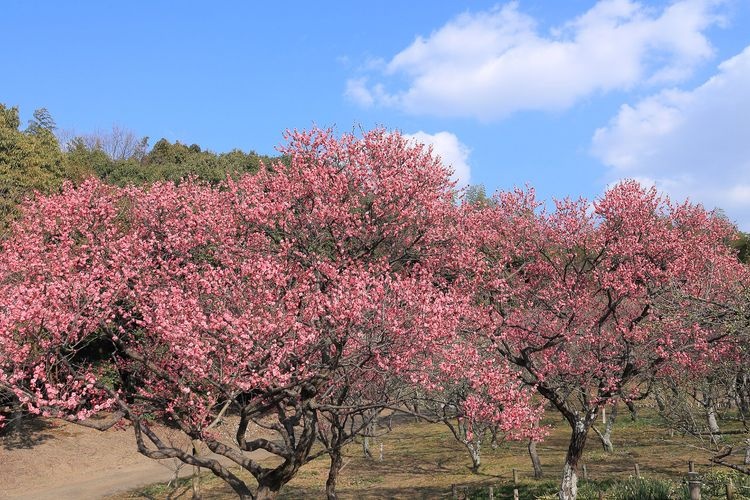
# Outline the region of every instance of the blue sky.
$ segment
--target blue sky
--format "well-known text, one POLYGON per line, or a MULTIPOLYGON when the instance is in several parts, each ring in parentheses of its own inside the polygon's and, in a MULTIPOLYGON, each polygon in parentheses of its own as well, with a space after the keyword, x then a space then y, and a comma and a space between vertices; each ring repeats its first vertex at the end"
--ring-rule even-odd
POLYGON ((0 102, 19 106, 25 119, 38 107, 49 108, 60 128, 85 133, 119 124, 155 141, 163 137, 222 151, 237 147, 271 154, 287 128, 334 126, 341 132, 376 126, 398 129, 434 146, 455 168, 462 182, 482 183, 491 191, 530 183, 542 197, 597 196, 611 183, 628 176, 656 185, 677 199, 687 198, 721 208, 745 230, 750 230, 750 4, 747 0, 680 0, 672 2, 639 2, 627 0, 487 2, 386 1, 374 2, 224 2, 211 5, 195 2, 40 2, 5 0, 2 11, 0 102))

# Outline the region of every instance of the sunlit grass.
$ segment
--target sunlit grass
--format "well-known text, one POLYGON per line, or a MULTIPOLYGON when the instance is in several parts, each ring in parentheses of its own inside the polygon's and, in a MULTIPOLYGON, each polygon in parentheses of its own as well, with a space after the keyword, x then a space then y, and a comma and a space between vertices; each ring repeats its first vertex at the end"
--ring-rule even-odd
MULTIPOLYGON (((340 475, 338 490, 341 498, 451 498, 451 485, 456 484, 461 494, 468 493, 471 499, 488 498, 488 486, 493 485, 496 499, 512 497, 514 487, 518 489, 520 499, 553 498, 562 466, 569 433, 568 425, 551 416, 547 421, 553 425, 549 437, 537 447, 545 473, 543 480, 534 480, 526 443, 506 442, 494 449, 488 445, 482 451, 483 464, 478 474, 472 474, 469 468, 471 463, 465 449, 454 440, 448 429, 438 424, 403 422, 371 445, 375 459, 365 459, 360 445, 355 443, 345 449, 344 467, 340 475), (512 471, 518 469, 519 484, 512 485, 512 471), (383 446, 383 461, 378 460, 381 442, 383 446)), ((684 492, 681 483, 685 477, 690 459, 695 461, 698 472, 712 479, 710 491, 722 489, 728 472, 707 462, 708 452, 699 448, 704 444, 694 438, 677 435, 672 437, 656 415, 646 414, 633 423, 626 414, 619 417, 613 433, 614 453, 604 453, 594 433, 590 434, 583 460, 590 480, 585 482, 580 471, 579 496, 581 500, 598 499, 599 491, 607 491, 606 498, 615 498, 615 492, 642 487, 656 491, 669 490, 679 499, 684 492), (636 462, 646 483, 621 483, 633 477, 636 462)), ((295 478, 282 491, 281 498, 323 498, 329 460, 324 456, 303 467, 295 478)), ((202 489, 205 498, 231 499, 236 497, 221 481, 208 474, 202 476, 202 489)), ((190 498, 192 492, 182 484, 183 496, 169 496, 169 491, 162 489, 139 490, 112 498, 190 498)), ((739 491, 736 499, 748 499, 739 491)), ((247 474, 241 474, 254 484, 247 474)))

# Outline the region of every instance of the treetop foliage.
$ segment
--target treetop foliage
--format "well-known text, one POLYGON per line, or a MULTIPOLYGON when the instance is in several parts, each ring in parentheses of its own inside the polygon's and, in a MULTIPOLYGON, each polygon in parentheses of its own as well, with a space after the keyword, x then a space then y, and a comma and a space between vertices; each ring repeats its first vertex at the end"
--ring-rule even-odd
POLYGON ((59 188, 64 177, 64 157, 53 131, 54 124, 45 110, 39 110, 27 129, 23 131, 19 129, 20 123, 18 108, 14 107, 10 108, 0 104, 0 232, 3 232, 4 222, 17 214, 16 206, 27 196, 36 191, 51 192, 59 188))
POLYGON ((131 131, 115 125, 110 130, 75 136, 60 143, 55 134, 58 130, 51 113, 45 107, 35 111, 25 130, 20 130, 19 108, 0 105, 0 233, 9 221, 18 214, 16 207, 26 197, 37 191, 44 193, 57 193, 65 179, 77 184, 90 177, 96 177, 107 183, 120 186, 149 184, 160 181, 178 182, 191 176, 213 184, 219 183, 229 176, 236 177, 242 174, 258 172, 262 162, 270 164, 275 158, 235 149, 229 152, 217 153, 206 150, 195 144, 189 146, 161 138, 150 149, 148 137, 138 137, 131 131))

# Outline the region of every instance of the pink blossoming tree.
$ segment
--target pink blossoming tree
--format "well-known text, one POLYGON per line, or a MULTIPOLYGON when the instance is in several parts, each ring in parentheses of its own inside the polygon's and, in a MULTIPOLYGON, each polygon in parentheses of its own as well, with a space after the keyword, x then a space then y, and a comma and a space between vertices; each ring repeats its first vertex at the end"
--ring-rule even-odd
POLYGON ((415 415, 426 420, 445 424, 453 436, 467 451, 471 460, 471 471, 477 474, 481 466, 482 450, 487 443, 495 447, 500 440, 524 440, 532 438, 540 441, 546 434, 546 429, 540 429, 537 424, 543 413, 542 406, 532 400, 533 393, 516 375, 516 371, 503 360, 498 360, 480 351, 473 345, 471 337, 462 335, 446 349, 435 351, 437 369, 430 374, 433 380, 428 389, 423 387, 414 396, 415 415))
POLYGON ((154 459, 176 458, 187 464, 206 468, 227 482, 241 498, 272 498, 312 456, 316 436, 329 446, 343 446, 356 432, 327 439, 331 421, 378 405, 378 401, 342 397, 351 381, 396 376, 411 383, 429 384, 426 367, 432 366, 434 349, 451 344, 468 303, 455 267, 463 265, 453 188, 448 171, 424 148, 410 146, 401 135, 380 130, 339 139, 324 131, 294 132, 282 152, 290 161, 274 164, 254 175, 212 187, 194 181, 121 189, 91 181, 27 205, 10 238, 0 244, 0 385, 12 391, 32 412, 104 428, 124 418, 132 424, 139 452, 154 459), (153 417, 181 430, 189 439, 203 442, 214 455, 200 456, 167 442, 152 423, 153 417), (229 413, 238 419, 235 438, 227 441, 211 427, 229 413), (278 434, 275 440, 247 435, 252 421, 278 434), (278 457, 277 465, 262 465, 250 453, 260 449, 278 457), (239 465, 259 483, 255 490, 225 464, 239 465))
POLYGON ((584 200, 558 202, 551 214, 541 209, 531 191, 500 194, 493 206, 472 210, 465 221, 471 235, 466 244, 479 251, 482 261, 477 266, 477 344, 519 368, 520 376, 563 415, 572 429, 559 495, 562 500, 576 499, 578 466, 589 431, 602 407, 616 398, 637 397, 654 376, 684 369, 701 370, 731 347, 714 322, 703 323, 694 313, 696 304, 721 303, 733 294, 731 285, 742 270, 727 243, 733 232, 724 220, 690 204, 677 205, 632 181, 616 185, 592 205, 584 200))

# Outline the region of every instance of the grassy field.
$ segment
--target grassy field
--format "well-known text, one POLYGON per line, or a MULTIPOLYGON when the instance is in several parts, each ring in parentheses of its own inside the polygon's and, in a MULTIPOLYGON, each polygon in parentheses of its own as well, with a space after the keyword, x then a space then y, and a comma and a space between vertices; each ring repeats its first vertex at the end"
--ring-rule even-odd
MULTIPOLYGON (((383 436, 372 447, 376 456, 374 460, 364 459, 360 445, 354 444, 345 449, 345 465, 341 473, 338 488, 341 498, 364 499, 402 498, 451 498, 452 485, 457 484, 460 497, 487 498, 488 486, 493 485, 496 499, 512 498, 512 469, 518 469, 520 499, 546 498, 555 492, 567 445, 568 425, 558 419, 546 421, 552 427, 550 436, 537 447, 546 477, 541 480, 533 479, 531 465, 525 443, 507 442, 494 449, 488 446, 483 449, 483 465, 478 474, 471 474, 468 454, 443 425, 406 421, 393 427, 393 431, 383 436), (383 461, 377 460, 381 442, 383 446, 383 461)), ((633 476, 636 462, 644 479, 672 480, 674 498, 683 498, 684 480, 690 459, 694 461, 705 482, 703 498, 724 498, 724 485, 731 474, 738 489, 735 499, 750 498, 750 477, 733 474, 727 469, 709 464, 708 443, 690 437, 670 436, 657 417, 646 414, 633 422, 626 416, 620 416, 613 433, 614 453, 604 453, 594 433, 590 434, 584 459, 590 481, 580 481, 580 499, 597 498, 600 490, 607 492, 606 498, 619 498, 615 485, 633 476)), ((323 498, 328 465, 327 456, 308 464, 282 491, 281 498, 323 498)), ((192 494, 189 480, 183 480, 174 485, 155 485, 111 498, 117 500, 140 498, 158 499, 177 498, 190 499, 192 494)), ((231 499, 236 496, 219 480, 208 473, 201 478, 204 498, 231 499)))

